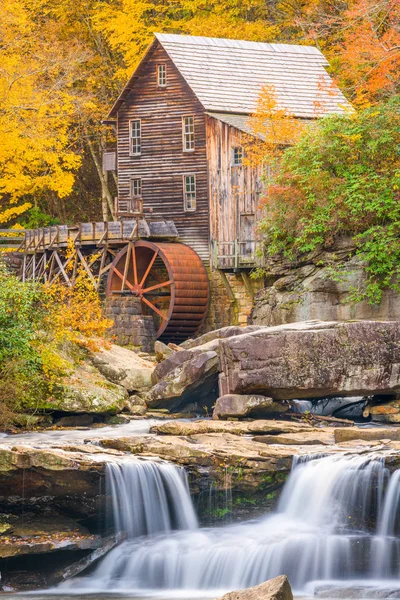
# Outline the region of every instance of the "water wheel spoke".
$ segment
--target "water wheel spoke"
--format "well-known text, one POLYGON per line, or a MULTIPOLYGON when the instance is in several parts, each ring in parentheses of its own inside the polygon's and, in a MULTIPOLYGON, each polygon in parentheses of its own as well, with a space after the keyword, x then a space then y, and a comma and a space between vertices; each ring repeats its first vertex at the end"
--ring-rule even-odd
POLYGON ((147 293, 154 290, 171 285, 173 282, 172 280, 168 280, 167 282, 160 283, 152 286, 143 290, 143 293, 147 293))
POLYGON ((155 261, 158 255, 158 249, 154 254, 140 282, 140 286, 143 287, 144 284, 155 261))
POLYGON ((134 283, 136 287, 138 284, 137 262, 136 257, 136 252, 135 247, 136 246, 132 245, 132 257, 133 269, 134 283))
MULTIPOLYGON (((120 272, 114 265, 112 268, 113 272, 115 272, 119 278, 120 278, 122 282, 124 281, 124 277, 120 272)), ((132 292, 134 288, 133 287, 128 280, 126 280, 126 284, 129 288, 132 292)))
POLYGON ((141 299, 151 310, 160 316, 163 320, 167 320, 167 316, 166 316, 153 304, 143 296, 141 299))
POLYGON ((126 281, 127 283, 127 278, 129 267, 130 255, 132 251, 132 245, 130 242, 127 249, 127 254, 125 264, 123 278, 121 287, 121 291, 123 291, 125 287, 126 281))

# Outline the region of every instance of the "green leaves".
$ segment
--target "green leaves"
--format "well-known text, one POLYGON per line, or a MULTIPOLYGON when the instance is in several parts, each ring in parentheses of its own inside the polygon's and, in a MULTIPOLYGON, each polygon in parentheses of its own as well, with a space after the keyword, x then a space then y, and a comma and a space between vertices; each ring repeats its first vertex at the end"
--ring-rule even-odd
POLYGON ((390 101, 359 113, 346 116, 333 115, 326 117, 307 129, 297 144, 285 152, 279 173, 271 183, 265 200, 266 214, 262 227, 265 237, 267 254, 272 256, 280 252, 289 257, 314 250, 320 246, 331 245, 335 237, 342 234, 351 235, 356 243, 357 252, 365 261, 366 282, 364 288, 353 296, 355 300, 367 299, 371 303, 379 302, 384 288, 399 289, 400 275, 400 96, 395 96, 390 101))

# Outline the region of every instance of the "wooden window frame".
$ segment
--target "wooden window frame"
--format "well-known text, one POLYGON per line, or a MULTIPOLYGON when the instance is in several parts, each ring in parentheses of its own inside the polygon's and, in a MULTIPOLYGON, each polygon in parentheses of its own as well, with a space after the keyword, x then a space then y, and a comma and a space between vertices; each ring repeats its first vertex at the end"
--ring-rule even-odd
POLYGON ((243 150, 242 146, 234 146, 236 147, 232 147, 232 163, 231 163, 233 167, 239 167, 243 166, 243 150), (236 162, 236 156, 239 155, 240 153, 240 162, 236 162))
POLYGON ((139 198, 142 199, 142 178, 140 177, 131 177, 129 180, 129 184, 130 186, 129 191, 129 195, 130 199, 134 200, 139 198), (139 182, 140 192, 140 194, 133 194, 134 182, 139 182))
POLYGON ((183 204, 184 212, 196 212, 197 208, 197 188, 196 173, 187 173, 183 175, 183 204), (188 192, 186 185, 186 181, 188 177, 193 177, 194 191, 188 192), (188 207, 188 194, 194 194, 194 207, 188 207))
POLYGON ((160 88, 165 89, 167 86, 167 67, 166 63, 158 63, 156 67, 157 86, 160 88), (160 78, 160 75, 162 68, 163 70, 163 76, 164 77, 160 78), (162 79, 163 83, 159 83, 162 79))
POLYGON ((187 153, 194 152, 195 150, 195 116, 193 115, 183 115, 182 118, 182 142, 183 152, 187 153), (191 118, 193 123, 193 131, 189 133, 186 132, 186 125, 185 120, 191 118), (189 148, 186 147, 187 135, 193 135, 193 147, 189 148))
POLYGON ((129 156, 134 157, 136 157, 141 156, 142 150, 142 123, 140 118, 136 118, 138 119, 130 119, 129 122, 129 156), (137 137, 133 137, 132 134, 132 123, 139 123, 139 136, 137 137), (139 152, 133 152, 132 147, 132 141, 134 140, 139 140, 139 148, 140 148, 139 152))

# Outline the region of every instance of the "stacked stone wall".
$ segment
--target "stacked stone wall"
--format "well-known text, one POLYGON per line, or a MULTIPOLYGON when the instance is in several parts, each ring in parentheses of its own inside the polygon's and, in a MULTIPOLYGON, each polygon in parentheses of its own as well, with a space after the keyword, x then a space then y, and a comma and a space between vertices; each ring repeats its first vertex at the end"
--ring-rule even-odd
MULTIPOLYGON (((233 299, 229 293, 221 272, 208 270, 208 275, 210 283, 210 304, 208 314, 205 322, 202 328, 202 333, 230 325, 246 325, 254 304, 252 295, 246 287, 241 274, 227 273, 225 274, 227 282, 233 296, 233 299)), ((249 284, 254 294, 258 292, 263 286, 262 280, 257 280, 249 279, 249 284)))
POLYGON ((115 295, 108 297, 105 302, 105 313, 107 317, 113 320, 114 324, 108 333, 114 340, 118 344, 122 346, 129 346, 145 352, 154 352, 155 332, 153 318, 150 316, 145 316, 141 314, 141 303, 140 299, 130 295, 115 295))

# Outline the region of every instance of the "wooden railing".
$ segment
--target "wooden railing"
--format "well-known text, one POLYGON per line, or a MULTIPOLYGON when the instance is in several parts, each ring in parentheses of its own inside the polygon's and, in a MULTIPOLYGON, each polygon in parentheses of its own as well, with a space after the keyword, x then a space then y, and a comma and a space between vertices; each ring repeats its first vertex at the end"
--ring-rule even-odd
POLYGON ((16 249, 20 247, 24 240, 25 234, 25 230, 13 229, 0 229, 0 249, 16 249))
POLYGON ((259 242, 255 240, 240 241, 238 239, 228 242, 221 242, 213 241, 212 246, 212 256, 213 266, 218 269, 237 270, 248 268, 252 268, 259 265, 261 261, 258 255, 259 242))

